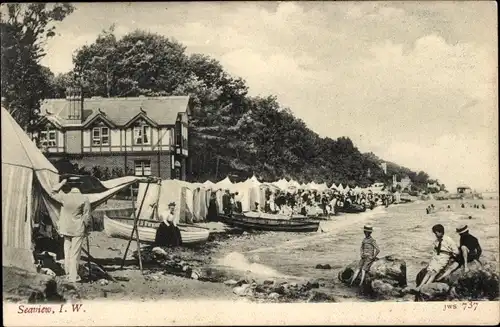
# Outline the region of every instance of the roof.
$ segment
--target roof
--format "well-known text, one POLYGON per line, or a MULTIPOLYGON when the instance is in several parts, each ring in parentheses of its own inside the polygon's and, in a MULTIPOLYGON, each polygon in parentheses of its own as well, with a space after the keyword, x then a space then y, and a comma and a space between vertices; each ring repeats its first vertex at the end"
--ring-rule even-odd
POLYGON ((57 170, 49 161, 37 147, 35 144, 16 122, 6 109, 2 107, 1 110, 1 130, 2 140, 1 144, 2 158, 1 157, 2 164, 7 164, 19 166, 37 170, 46 170, 51 171, 57 174, 57 170))
MULTIPOLYGON (((166 97, 144 97, 122 98, 84 98, 84 111, 83 124, 98 115, 99 110, 111 121, 118 126, 124 126, 132 119, 136 117, 142 111, 148 117, 159 125, 174 125, 177 119, 178 113, 188 112, 189 96, 170 96, 166 97)), ((44 115, 56 116, 62 125, 68 125, 69 121, 65 118, 69 115, 69 101, 65 99, 47 99, 41 103, 41 114, 44 115)))
POLYGON ((456 187, 459 188, 466 188, 470 189, 470 187, 466 185, 460 185, 456 187))

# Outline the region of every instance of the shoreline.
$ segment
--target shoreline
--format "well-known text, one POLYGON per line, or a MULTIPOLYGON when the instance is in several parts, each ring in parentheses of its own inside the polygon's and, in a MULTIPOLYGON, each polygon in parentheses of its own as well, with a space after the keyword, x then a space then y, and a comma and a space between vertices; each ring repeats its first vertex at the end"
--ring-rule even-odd
MULTIPOLYGON (((305 247, 320 243, 332 237, 343 237, 347 229, 358 229, 352 226, 384 218, 386 208, 379 208, 364 214, 343 214, 321 224, 334 226, 324 233, 318 232, 299 236, 292 233, 255 232, 251 233, 232 234, 228 231, 217 231, 219 223, 210 223, 213 234, 208 242, 198 246, 165 249, 170 258, 170 267, 151 261, 143 261, 145 275, 141 274, 136 256, 136 241, 131 242, 124 270, 119 269, 128 240, 108 237, 104 232, 92 232, 90 236, 90 253, 98 264, 103 265, 110 274, 119 280, 115 282, 104 282, 100 279, 94 282, 77 284, 75 292, 64 290, 69 299, 77 299, 76 292, 81 300, 114 300, 119 299, 144 301, 165 299, 194 300, 222 300, 269 303, 306 303, 315 299, 321 302, 343 302, 414 301, 410 296, 390 299, 371 298, 362 294, 355 288, 349 288, 338 281, 337 274, 345 265, 334 263, 330 255, 314 258, 317 262, 310 266, 311 259, 307 264, 311 272, 316 264, 331 264, 330 269, 313 271, 314 275, 303 276, 289 275, 286 271, 280 272, 280 276, 273 275, 273 269, 260 260, 257 254, 274 249, 291 250, 300 255, 305 247), (209 276, 201 274, 194 279, 189 276, 190 271, 211 272, 209 276), (271 273, 258 276, 260 271, 270 269, 271 273), (253 290, 247 294, 243 288, 253 290), (278 243, 271 243, 279 239, 278 243)), ((6 292, 12 283, 4 280, 4 298, 16 298, 16 290, 6 292)), ((17 288, 28 288, 31 281, 27 280, 17 288)), ((86 256, 82 255, 81 265, 85 266, 87 262, 86 256)), ((65 285, 60 277, 55 277, 59 285, 65 285)), ((407 276, 408 285, 412 283, 414 276, 407 276)), ((26 300, 27 295, 19 296, 19 301, 26 300)), ((423 216, 428 218, 441 216, 439 214, 432 216, 423 216)), ((146 246, 141 246, 141 250, 144 254, 146 246)), ((462 214, 456 211, 452 214, 462 214)))

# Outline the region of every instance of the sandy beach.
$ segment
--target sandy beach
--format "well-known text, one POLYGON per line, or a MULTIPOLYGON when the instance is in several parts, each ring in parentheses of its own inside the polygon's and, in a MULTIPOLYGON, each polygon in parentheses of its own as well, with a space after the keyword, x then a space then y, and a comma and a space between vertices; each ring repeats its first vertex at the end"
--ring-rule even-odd
MULTIPOLYGON (((243 280, 260 283, 266 281, 294 283, 317 283, 317 291, 333 297, 336 302, 353 301, 370 301, 374 300, 361 295, 356 289, 346 287, 337 280, 338 271, 347 264, 357 259, 361 237, 360 229, 366 222, 375 225, 374 235, 382 251, 380 256, 397 255, 407 262, 407 278, 410 285, 414 283, 415 275, 426 263, 430 256, 432 237, 430 229, 434 223, 443 223, 453 238, 457 238, 452 228, 461 223, 469 224, 473 234, 479 238, 483 247, 484 260, 498 263, 498 218, 498 204, 494 201, 476 201, 477 203, 484 203, 488 209, 480 210, 469 207, 461 208, 458 201, 435 202, 437 211, 427 216, 424 209, 430 203, 422 202, 391 206, 387 208, 379 207, 361 214, 343 214, 321 223, 321 231, 314 233, 285 233, 263 232, 245 233, 238 235, 220 235, 212 238, 208 243, 194 247, 185 247, 169 250, 169 254, 175 256, 191 267, 214 271, 211 281, 195 280, 181 274, 172 274, 154 262, 144 262, 144 275, 140 272, 137 257, 132 254, 137 250, 136 242, 132 241, 123 270, 120 266, 127 244, 127 240, 109 237, 103 232, 92 232, 89 238, 91 255, 95 258, 95 262, 103 266, 117 281, 109 282, 77 283, 75 292, 82 300, 131 299, 146 301, 164 299, 207 299, 275 302, 291 300, 246 297, 233 294, 234 284, 224 285, 227 280, 243 280), (329 264, 331 269, 316 269, 316 264, 329 264)), ((106 206, 112 208, 127 206, 128 201, 110 201, 106 206)), ((4 279, 4 296, 11 296, 18 291, 5 288, 13 283, 4 279)), ((221 223, 210 223, 213 230, 220 229, 221 223)), ((82 257, 82 264, 86 263, 86 256, 82 257)))

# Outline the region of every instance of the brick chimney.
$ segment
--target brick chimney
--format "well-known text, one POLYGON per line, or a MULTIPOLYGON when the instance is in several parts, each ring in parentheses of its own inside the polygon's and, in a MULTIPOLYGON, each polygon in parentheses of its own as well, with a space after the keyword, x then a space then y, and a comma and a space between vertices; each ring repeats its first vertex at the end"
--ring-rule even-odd
POLYGON ((84 101, 82 89, 80 88, 67 88, 66 93, 66 99, 68 102, 68 106, 67 117, 64 117, 71 123, 81 123, 83 118, 83 101, 84 101))

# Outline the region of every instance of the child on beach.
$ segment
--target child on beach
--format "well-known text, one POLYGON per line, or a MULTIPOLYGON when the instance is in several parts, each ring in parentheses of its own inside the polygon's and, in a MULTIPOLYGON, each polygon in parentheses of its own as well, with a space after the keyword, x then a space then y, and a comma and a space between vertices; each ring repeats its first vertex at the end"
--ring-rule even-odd
POLYGON ((432 231, 435 235, 436 239, 433 245, 433 255, 428 265, 426 274, 421 283, 417 287, 417 291, 419 291, 423 285, 433 282, 438 274, 442 272, 455 261, 459 254, 459 250, 456 244, 449 236, 445 235, 445 230, 442 224, 437 224, 432 227, 432 231))
POLYGON ((361 279, 359 285, 362 286, 364 281, 366 272, 369 271, 372 264, 375 260, 377 256, 380 252, 380 250, 375 240, 371 236, 374 228, 370 225, 365 225, 363 230, 365 235, 361 245, 361 259, 359 263, 358 267, 354 273, 350 282, 350 285, 352 285, 356 279, 359 273, 361 272, 361 279))

